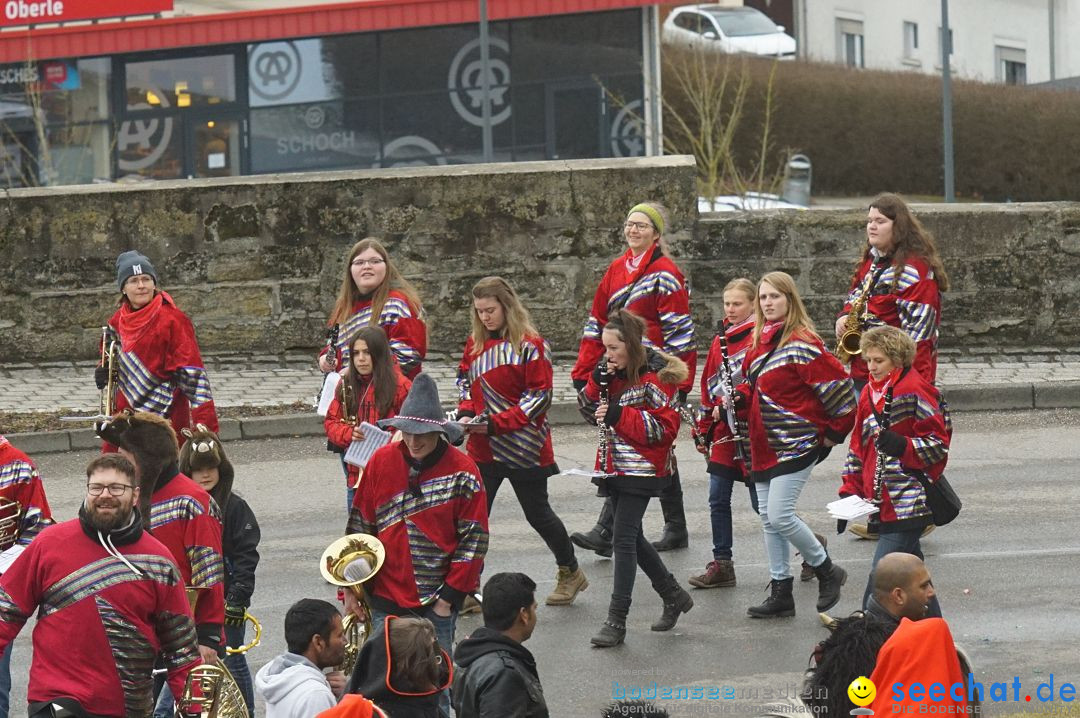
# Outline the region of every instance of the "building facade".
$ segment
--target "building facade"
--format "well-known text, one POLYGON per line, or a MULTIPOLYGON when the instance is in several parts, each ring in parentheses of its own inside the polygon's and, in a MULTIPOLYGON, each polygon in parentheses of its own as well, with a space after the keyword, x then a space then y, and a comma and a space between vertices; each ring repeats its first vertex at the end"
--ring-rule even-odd
MULTIPOLYGON (((952 42, 951 69, 957 78, 1008 84, 1032 84, 1080 74, 1080 0, 950 0, 948 4, 952 42)), ((801 58, 883 70, 906 70, 935 74, 941 73, 941 0, 909 0, 900 4, 881 0, 794 0, 794 25, 801 58)))
POLYGON ((642 155, 656 153, 659 134, 656 8, 634 0, 507 0, 492 3, 485 93, 476 3, 371 0, 361 3, 73 25, 0 33, 0 100, 0 186, 73 184, 130 178, 163 179, 390 166, 642 155), (485 154, 485 121, 490 123, 490 143, 485 154))

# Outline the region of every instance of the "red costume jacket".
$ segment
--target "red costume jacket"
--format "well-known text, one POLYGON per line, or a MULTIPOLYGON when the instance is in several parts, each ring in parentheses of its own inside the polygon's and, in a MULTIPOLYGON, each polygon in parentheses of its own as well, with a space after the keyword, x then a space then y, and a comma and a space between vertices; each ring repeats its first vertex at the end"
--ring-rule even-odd
MULTIPOLYGON (((170 295, 159 291, 150 304, 134 312, 126 301, 109 320, 109 340, 118 339, 121 344, 118 387, 115 397, 116 412, 126 408, 150 412, 169 419, 181 444, 186 440, 180 430, 202 423, 216 433, 219 427, 209 382, 202 360, 191 319, 177 308, 170 295)), ((107 445, 105 450, 116 450, 107 445)))
MULTIPOLYGON (((607 460, 601 464, 601 453, 598 447, 595 470, 612 477, 605 480, 621 490, 653 492, 663 487, 671 473, 672 446, 677 436, 680 424, 678 412, 672 405, 672 399, 676 392, 676 385, 661 380, 656 369, 650 367, 636 385, 629 385, 621 371, 616 374, 609 387, 609 409, 604 419, 608 427, 607 460)), ((578 401, 582 414, 591 424, 596 424, 595 413, 600 397, 600 387, 591 373, 587 385, 579 394, 578 401)))
POLYGON ((164 653, 170 688, 175 696, 181 696, 188 671, 200 662, 191 614, 177 570, 166 547, 136 526, 130 543, 117 542, 115 548, 140 574, 108 551, 74 519, 50 528, 33 541, 0 579, 0 650, 6 649, 36 608, 37 622, 33 632, 33 658, 29 676, 28 700, 32 703, 64 697, 74 698, 87 710, 102 716, 148 716, 153 709, 152 672, 157 653, 164 653))
POLYGON ((613 261, 604 275, 596 292, 589 317, 585 325, 577 359, 572 371, 572 379, 586 381, 604 353, 601 336, 609 315, 617 306, 633 312, 646 322, 647 328, 643 341, 645 345, 678 357, 684 361, 689 371, 688 377, 677 389, 688 392, 693 388, 697 355, 694 340, 694 326, 689 307, 689 295, 683 274, 672 260, 663 255, 659 246, 655 244, 634 272, 627 271, 627 262, 633 255, 629 249, 613 261))
POLYGON ((518 348, 503 338, 489 338, 478 356, 473 353, 474 344, 471 336, 467 339, 463 357, 459 365, 457 382, 460 392, 459 417, 474 417, 486 411, 491 434, 470 433, 467 445, 468 454, 479 464, 499 463, 513 469, 526 469, 551 466, 555 463, 546 413, 552 401, 553 374, 549 345, 539 336, 526 337, 518 348))
POLYGON ((37 468, 27 455, 13 446, 4 436, 0 434, 0 497, 18 502, 22 513, 17 544, 26 546, 46 527, 53 523, 50 509, 37 468))
POLYGON ((365 491, 356 493, 347 528, 348 533, 360 532, 374 535, 384 544, 388 559, 381 570, 367 585, 374 606, 395 614, 395 609, 414 610, 430 604, 440 597, 459 608, 465 595, 477 587, 488 543, 488 528, 486 496, 478 468, 472 459, 441 440, 436 449, 418 464, 409 454, 403 441, 376 450, 365 468, 365 491), (410 469, 413 465, 420 469, 410 484, 410 469))
POLYGON ((825 348, 820 339, 813 335, 793 336, 784 347, 777 347, 783 328, 782 322, 763 331, 759 345, 748 349, 744 358, 743 373, 755 385, 741 384, 739 391, 749 399, 748 422, 751 451, 751 479, 756 482, 801 470, 815 462, 826 437, 836 443, 843 441, 854 423, 856 399, 852 381, 842 364, 825 348))
MULTIPOLYGON (((404 375, 411 379, 421 372, 427 348, 427 332, 420 308, 411 304, 402 292, 391 289, 376 323, 386 332, 390 347, 404 375)), ((372 305, 371 298, 367 297, 355 302, 351 316, 342 324, 335 348, 338 356, 337 370, 349 365, 349 347, 357 331, 363 327, 371 325, 372 305)))
MULTIPOLYGON (((917 352, 913 367, 931 383, 936 383, 937 349, 941 307, 941 293, 933 271, 921 257, 909 257, 903 267, 899 269, 899 278, 893 286, 897 268, 890 264, 881 272, 873 286, 866 306, 867 318, 862 324, 862 330, 887 325, 900 328, 916 342, 917 352)), ((855 275, 841 315, 847 314, 863 286, 869 273, 876 274, 881 268, 872 255, 863 261, 855 275)), ((852 360, 850 369, 852 378, 864 381, 869 377, 865 362, 858 354, 852 360)))
POLYGON ((194 609, 194 616, 200 644, 213 648, 223 655, 222 630, 224 619, 224 585, 222 547, 222 526, 217 507, 204 489, 184 474, 179 473, 156 489, 151 498, 151 532, 170 552, 179 569, 185 587, 200 589, 194 609))
MULTIPOLYGON (((697 429, 700 435, 705 437, 712 443, 707 459, 709 473, 741 478, 748 475, 749 467, 737 458, 736 444, 731 440, 732 434, 722 400, 724 394, 722 372, 724 357, 720 335, 713 339, 701 377, 701 409, 697 429), (714 407, 719 407, 721 420, 714 422, 712 416, 714 407)), ((746 352, 752 342, 754 319, 752 317, 732 327, 725 319, 723 327, 727 343, 727 365, 730 371, 732 387, 738 387, 743 380, 742 364, 746 352)), ((746 430, 745 421, 740 417, 741 432, 745 439, 740 442, 743 456, 749 457, 749 442, 745 440, 746 430)))
MULTIPOLYGON (((411 386, 411 381, 400 373, 397 364, 393 369, 397 380, 397 390, 389 412, 383 416, 378 413, 370 380, 361 382, 362 389, 356 417, 356 427, 365 422, 375 425, 378 420, 396 416, 411 386)), ((353 425, 344 421, 341 387, 344 377, 339 384, 324 421, 324 429, 330 443, 342 451, 347 450, 352 441, 353 425)), ((355 487, 359 478, 360 468, 346 462, 348 469, 347 486, 355 487)))
MULTIPOLYGON (((947 408, 942 404, 940 393, 912 368, 902 373, 895 381, 887 428, 905 437, 907 446, 901 458, 885 456, 880 509, 881 532, 920 529, 933 522, 918 474, 923 473, 935 482, 942 474, 946 463, 951 434, 951 423, 947 408)), ((857 495, 869 500, 874 497, 874 480, 878 454, 875 442, 879 429, 877 417, 871 408, 872 390, 868 384, 860 396, 840 491, 840 495, 857 495)), ((878 412, 882 411, 884 400, 884 395, 874 405, 878 412)))

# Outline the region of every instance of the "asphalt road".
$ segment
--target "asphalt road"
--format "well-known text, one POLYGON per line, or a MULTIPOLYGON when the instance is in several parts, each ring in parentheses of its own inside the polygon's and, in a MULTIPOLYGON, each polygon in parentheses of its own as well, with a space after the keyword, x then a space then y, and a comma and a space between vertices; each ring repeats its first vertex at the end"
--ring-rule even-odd
MULTIPOLYGON (((955 417, 955 438, 947 474, 966 504, 958 520, 924 538, 924 548, 944 612, 956 640, 971 653, 977 680, 1010 682, 1017 675, 1027 690, 1046 680, 1080 682, 1080 540, 1075 529, 1079 501, 1080 411, 967 413, 955 417)), ((644 686, 731 686, 746 710, 772 693, 792 692, 814 644, 825 637, 814 610, 816 583, 796 584, 797 617, 760 622, 745 617, 746 608, 763 600, 768 577, 760 526, 743 492, 735 492, 735 552, 738 587, 694 592, 695 607, 670 634, 651 633, 648 626, 660 613, 660 601, 640 573, 625 646, 608 650, 593 649, 588 641, 605 617, 613 564, 590 554, 578 556, 591 584, 572 607, 541 607, 539 627, 527 646, 535 653, 552 717, 597 716, 616 690, 644 686)), ((234 442, 227 448, 237 471, 237 487, 253 507, 264 532, 253 611, 264 623, 263 643, 249 654, 253 671, 284 649, 282 630, 285 609, 299 597, 333 597, 334 591, 320 579, 316 564, 323 548, 344 531, 344 485, 337 460, 315 439, 234 442)), ((499 495, 491 520, 491 540, 485 574, 508 570, 525 571, 537 581, 540 603, 553 586, 556 566, 543 544, 526 523, 509 485, 499 495)), ((664 554, 670 568, 681 581, 701 570, 710 556, 707 481, 700 458, 683 439, 678 450, 692 535, 690 549, 664 554)), ((39 462, 55 515, 62 520, 74 516, 82 496, 83 470, 91 452, 40 456, 39 462)), ((585 479, 561 476, 550 483, 553 504, 571 532, 591 526, 601 503, 585 479)), ((858 608, 874 545, 849 535, 830 538, 830 554, 852 574, 836 615, 858 608)), ((800 502, 801 514, 821 534, 833 529, 823 505, 835 497, 841 458, 837 451, 815 473, 800 502)), ((583 426, 555 430, 557 460, 564 469, 590 463, 596 431, 583 426)), ((13 666, 13 713, 23 710, 30 653, 30 626, 17 640, 13 666)), ((734 710, 732 701, 667 701, 673 716, 714 715, 734 710)), ((659 534, 659 505, 650 508, 645 527, 650 537, 659 534)), ((458 625, 458 639, 480 624, 476 617, 463 617, 458 625)), ((989 705, 990 712, 1012 712, 1019 706, 989 705)))

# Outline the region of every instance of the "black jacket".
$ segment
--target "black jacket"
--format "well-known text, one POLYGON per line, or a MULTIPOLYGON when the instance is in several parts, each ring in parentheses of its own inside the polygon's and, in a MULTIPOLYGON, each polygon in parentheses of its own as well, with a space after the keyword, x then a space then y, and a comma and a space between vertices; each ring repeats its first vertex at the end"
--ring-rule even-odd
POLYGON ((490 628, 482 627, 474 631, 470 637, 460 642, 455 650, 455 671, 452 694, 456 715, 460 718, 545 718, 549 716, 534 659, 530 651, 521 644, 490 628))
POLYGON ((261 536, 260 529, 254 514, 245 500, 236 493, 231 493, 228 497, 224 512, 222 543, 225 568, 225 601, 228 606, 249 607, 255 584, 255 572, 259 559, 258 546, 261 536))

